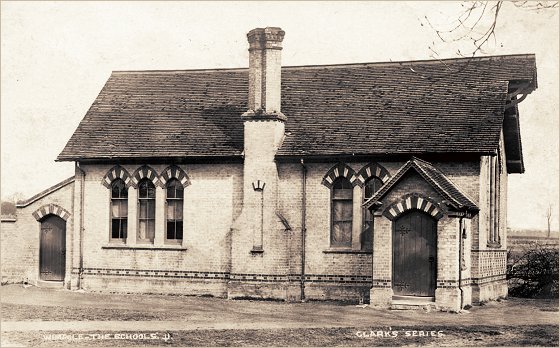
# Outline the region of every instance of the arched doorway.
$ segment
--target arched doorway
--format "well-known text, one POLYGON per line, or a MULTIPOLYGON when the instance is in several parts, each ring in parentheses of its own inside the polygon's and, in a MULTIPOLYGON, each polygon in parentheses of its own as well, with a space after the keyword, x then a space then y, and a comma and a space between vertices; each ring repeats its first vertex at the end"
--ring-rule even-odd
POLYGON ((40 241, 40 279, 48 281, 63 281, 65 272, 65 261, 66 247, 65 243, 66 235, 66 221, 61 218, 62 217, 50 214, 41 220, 40 241))
POLYGON ((435 296, 437 264, 436 255, 437 257, 437 221, 430 215, 424 212, 417 210, 411 210, 404 213, 393 222, 393 271, 392 284, 394 296, 408 296, 431 297, 435 296))

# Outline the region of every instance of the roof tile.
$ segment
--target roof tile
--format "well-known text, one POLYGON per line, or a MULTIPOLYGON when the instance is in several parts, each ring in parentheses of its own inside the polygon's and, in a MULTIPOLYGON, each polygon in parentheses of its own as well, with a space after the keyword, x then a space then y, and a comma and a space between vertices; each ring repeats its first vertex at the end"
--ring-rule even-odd
MULTIPOLYGON (((277 156, 446 153, 488 153, 496 150, 503 121, 504 107, 509 81, 516 80, 530 81, 536 87, 535 59, 533 55, 517 55, 454 60, 296 67, 282 67, 282 112, 287 116, 285 140, 277 156)), ((210 156, 241 156, 243 149, 243 127, 241 115, 247 110, 248 69, 227 69, 222 70, 148 71, 113 72, 109 79, 59 156, 58 160, 149 158, 176 158, 210 156)))

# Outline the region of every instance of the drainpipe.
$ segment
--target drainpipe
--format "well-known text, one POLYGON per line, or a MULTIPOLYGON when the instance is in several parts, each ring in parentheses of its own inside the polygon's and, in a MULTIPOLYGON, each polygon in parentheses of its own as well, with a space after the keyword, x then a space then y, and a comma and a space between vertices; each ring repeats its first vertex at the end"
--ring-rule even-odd
POLYGON ((458 285, 460 293, 460 310, 463 310, 464 294, 461 284, 462 280, 462 265, 463 235, 464 231, 463 222, 463 217, 461 217, 459 221, 459 239, 458 268, 459 274, 458 281, 458 285))
POLYGON ((78 289, 82 289, 83 264, 83 236, 84 224, 83 220, 84 214, 84 200, 85 178, 85 171, 80 167, 80 163, 76 161, 76 167, 79 171, 81 176, 80 181, 80 215, 79 236, 80 240, 79 245, 79 264, 78 285, 78 289))
POLYGON ((301 297, 301 301, 304 302, 305 300, 305 253, 306 221, 306 180, 307 168, 304 163, 304 159, 301 159, 302 173, 302 205, 301 214, 302 212, 301 221, 301 276, 300 281, 301 297))
MULTIPOLYGON (((370 273, 372 277, 372 280, 370 286, 370 295, 373 288, 373 281, 374 275, 373 277, 374 267, 374 246, 372 245, 371 248, 372 252, 371 256, 371 268, 370 273)), ((370 210, 370 212, 372 216, 372 224, 371 228, 372 232, 371 231, 372 236, 371 243, 373 244, 374 243, 375 235, 375 227, 374 229, 375 223, 375 217, 373 207, 373 205, 370 210)), ((369 302, 371 305, 371 294, 370 296, 369 302)))

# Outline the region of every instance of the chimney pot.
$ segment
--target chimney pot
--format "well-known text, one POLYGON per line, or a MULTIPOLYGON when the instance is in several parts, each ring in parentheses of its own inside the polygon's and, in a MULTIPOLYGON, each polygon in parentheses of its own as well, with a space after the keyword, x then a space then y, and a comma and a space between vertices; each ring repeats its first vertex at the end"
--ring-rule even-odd
POLYGON ((246 35, 249 43, 249 91, 248 110, 244 115, 244 117, 255 119, 272 119, 285 121, 285 117, 281 112, 280 108, 281 100, 281 57, 282 43, 285 33, 281 28, 275 27, 255 28, 246 35))
POLYGON ((265 28, 257 28, 250 31, 247 35, 248 41, 250 45, 249 50, 276 49, 282 50, 282 43, 285 33, 281 28, 275 27, 267 27, 265 28))

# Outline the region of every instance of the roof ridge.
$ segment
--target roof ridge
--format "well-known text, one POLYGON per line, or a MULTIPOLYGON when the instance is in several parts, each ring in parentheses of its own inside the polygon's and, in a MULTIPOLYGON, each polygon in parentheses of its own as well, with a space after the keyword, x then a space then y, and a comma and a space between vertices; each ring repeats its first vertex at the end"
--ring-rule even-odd
POLYGON ((462 190, 459 185, 458 185, 451 179, 440 170, 437 168, 433 166, 432 167, 432 168, 442 174, 446 180, 461 194, 470 201, 473 205, 478 206, 474 199, 467 193, 462 190))
POLYGON ((42 191, 26 200, 21 200, 16 202, 16 208, 22 208, 27 206, 42 198, 51 193, 67 185, 75 180, 75 176, 74 175, 42 191))
MULTIPOLYGON (((447 181, 462 195, 469 200, 472 204, 476 206, 477 205, 473 199, 467 193, 463 192, 463 190, 438 168, 429 162, 416 158, 418 160, 423 164, 429 166, 429 168, 433 170, 439 174, 447 181)), ((456 201, 456 199, 443 187, 436 182, 433 183, 438 187, 444 192, 451 198, 455 200, 458 204, 462 204, 460 202, 456 201)), ((423 170, 424 168, 419 167, 423 170)))
POLYGON ((237 68, 207 68, 185 69, 173 69, 167 70, 159 69, 137 70, 113 70, 111 74, 118 74, 135 73, 140 74, 147 73, 145 74, 154 73, 181 73, 202 72, 200 73, 207 72, 240 71, 248 70, 248 67, 241 67, 237 68))
MULTIPOLYGON (((420 173, 426 181, 430 181, 435 188, 446 196, 445 198, 453 200, 456 205, 460 207, 461 203, 454 197, 443 187, 437 182, 430 177, 429 173, 425 173, 426 168, 424 168, 420 165, 417 162, 413 161, 413 165, 414 165, 423 173, 420 173)), ((452 182, 447 178, 444 173, 440 171, 428 162, 423 161, 419 161, 420 163, 429 167, 428 169, 433 170, 442 176, 446 180, 450 182, 458 191, 458 192, 462 194, 462 191, 452 182)))
MULTIPOLYGON (((480 61, 490 60, 500 58, 534 58, 537 56, 533 53, 525 53, 523 54, 517 54, 495 55, 472 57, 445 58, 439 59, 402 60, 377 62, 365 62, 343 63, 320 64, 302 65, 294 65, 282 66, 282 69, 288 69, 323 68, 365 67, 370 66, 397 66, 405 64, 441 64, 444 62, 480 61)), ((184 69, 168 69, 126 70, 113 70, 112 74, 118 74, 135 73, 140 74, 144 73, 148 74, 153 73, 168 73, 207 72, 230 71, 234 72, 239 70, 239 72, 248 70, 248 67, 240 67, 232 68, 206 68, 184 69)))
POLYGON ((427 161, 415 156, 411 156, 410 162, 411 161, 415 161, 423 163, 429 165, 433 167, 430 162, 427 161))

